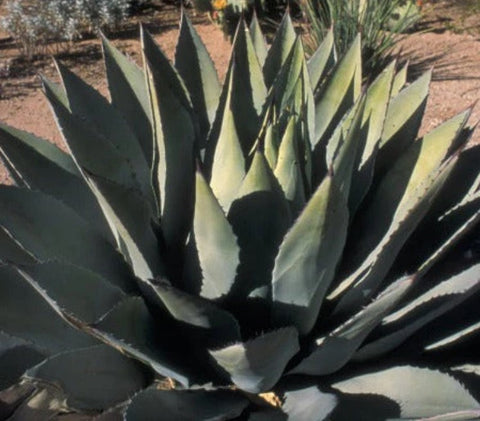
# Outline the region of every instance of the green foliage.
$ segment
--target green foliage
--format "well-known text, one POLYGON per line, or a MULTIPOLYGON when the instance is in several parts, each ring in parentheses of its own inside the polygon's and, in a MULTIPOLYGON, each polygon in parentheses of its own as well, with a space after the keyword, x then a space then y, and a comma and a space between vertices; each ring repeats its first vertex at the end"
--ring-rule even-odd
POLYGON ((340 55, 344 54, 356 36, 358 32, 362 32, 362 56, 364 60, 364 66, 368 75, 372 71, 377 72, 382 69, 389 59, 388 55, 400 34, 412 27, 420 19, 420 9, 414 0, 301 0, 299 4, 310 26, 307 45, 314 51, 330 28, 334 28, 336 49, 340 55))
POLYGON ((466 126, 470 111, 459 114, 421 138, 417 138, 428 92, 430 72, 405 87, 405 71, 391 63, 368 87, 363 85, 360 35, 338 61, 334 49, 335 34, 331 31, 308 62, 287 14, 269 51, 255 22, 250 30, 240 23, 224 85, 220 84, 211 59, 189 21, 184 15, 173 66, 149 34, 142 30, 144 69, 137 67, 104 38, 103 44, 111 103, 63 66, 58 65, 63 87, 44 79, 43 86, 71 156, 27 132, 0 125, 0 152, 16 186, 0 186, 0 355, 2 416, 28 417, 33 409, 46 418, 75 410, 124 420, 167 419, 260 419, 325 420, 380 419, 475 419, 480 412, 479 312, 480 268, 479 255, 465 256, 466 236, 480 221, 479 146, 465 148, 472 130, 466 126))

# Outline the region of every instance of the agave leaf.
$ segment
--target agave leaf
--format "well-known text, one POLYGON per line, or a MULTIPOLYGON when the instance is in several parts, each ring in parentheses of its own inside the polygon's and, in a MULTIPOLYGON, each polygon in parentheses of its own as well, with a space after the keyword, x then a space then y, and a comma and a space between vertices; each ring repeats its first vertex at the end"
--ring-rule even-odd
POLYGON ((266 99, 267 93, 262 71, 248 30, 242 20, 238 26, 234 41, 231 59, 225 80, 229 82, 224 84, 216 115, 208 138, 205 155, 205 165, 207 175, 212 167, 217 140, 224 125, 224 119, 227 115, 227 108, 231 111, 238 137, 244 156, 248 156, 257 137, 262 122, 261 117, 266 99))
MULTIPOLYGON (((189 363, 187 357, 179 355, 178 349, 175 353, 173 339, 169 338, 166 331, 160 332, 158 321, 153 318, 142 299, 138 297, 130 297, 115 307, 99 322, 93 327, 83 325, 79 326, 105 343, 142 362, 162 376, 173 378, 184 386, 188 386, 191 380, 189 363)), ((177 343, 179 338, 176 338, 177 343)))
POLYGON ((262 32, 255 9, 250 23, 249 29, 253 44, 260 66, 263 67, 268 53, 267 42, 266 44, 265 38, 262 32))
POLYGON ((191 193, 194 187, 194 171, 195 143, 197 139, 197 131, 193 115, 191 101, 181 78, 147 31, 142 30, 142 46, 146 64, 148 85, 154 123, 153 128, 156 143, 155 150, 154 183, 157 189, 157 195, 161 200, 161 221, 164 240, 173 253, 178 253, 184 243, 189 231, 193 214, 193 199, 191 193))
POLYGON ((437 228, 444 235, 437 247, 427 258, 423 260, 418 270, 421 274, 429 271, 435 263, 436 263, 446 254, 467 234, 477 225, 480 219, 480 211, 478 207, 480 203, 480 197, 478 196, 465 203, 460 207, 456 209, 454 213, 449 214, 447 218, 442 219, 441 223, 437 228), (462 222, 459 226, 459 220, 462 222))
POLYGON ((335 184, 333 178, 328 175, 317 189, 305 208, 284 238, 275 261, 272 283, 273 293, 273 318, 276 323, 281 324, 295 325, 302 335, 308 333, 315 324, 324 296, 333 278, 337 264, 341 256, 345 242, 348 220, 348 212, 345 199, 335 184))
POLYGON ((361 82, 362 78, 361 69, 361 41, 359 35, 355 40, 345 55, 337 65, 332 74, 316 97, 315 118, 315 133, 312 144, 314 148, 318 144, 323 144, 331 135, 334 129, 343 115, 357 100, 361 92, 361 82))
MULTIPOLYGON (((200 132, 200 137, 202 141, 206 138, 211 125, 214 119, 221 91, 221 87, 214 64, 202 41, 182 8, 180 27, 180 31, 175 52, 175 66, 184 81, 186 86, 190 93, 193 106, 196 111, 199 120, 200 132)), ((205 147, 201 143, 200 148, 205 147)))
POLYGON ((458 411, 432 416, 434 417, 423 418, 422 421, 469 421, 479 419, 480 415, 480 410, 467 410, 463 411, 458 411))
POLYGON ((201 173, 197 170, 196 179, 196 196, 193 229, 193 234, 201 271, 198 275, 201 280, 201 291, 200 295, 208 299, 216 299, 226 295, 231 289, 235 279, 239 262, 240 249, 232 229, 223 211, 201 173))
POLYGON ((61 319, 47 303, 15 269, 9 266, 1 266, 0 271, 1 278, 0 287, 0 294, 3 298, 0 308, 0 331, 28 342, 39 352, 45 355, 49 355, 75 348, 89 346, 95 343, 93 339, 74 329, 61 319), (18 311, 19 302, 26 311, 18 311))
POLYGON ((278 184, 263 154, 256 151, 251 166, 243 182, 236 199, 231 206, 228 217, 238 241, 240 249, 240 265, 238 269, 238 278, 235 283, 232 293, 236 296, 245 296, 262 287, 263 291, 255 296, 265 298, 270 295, 270 280, 276 252, 281 241, 290 223, 290 217, 288 205, 278 184))
POLYGON ((150 186, 150 170, 140 142, 118 110, 114 107, 97 91, 75 74, 57 62, 57 67, 63 82, 72 114, 79 117, 91 130, 99 134, 98 140, 108 143, 109 147, 113 147, 134 173, 141 190, 153 204, 152 192, 150 186))
POLYGON ((79 116, 75 116, 62 103, 62 99, 58 93, 59 89, 53 84, 47 80, 43 79, 43 88, 46 96, 49 101, 55 115, 56 121, 66 144, 75 162, 80 170, 86 170, 122 184, 140 189, 135 171, 120 154, 112 143, 104 138, 90 126, 84 123, 79 116), (90 153, 95 150, 95 154, 90 153))
POLYGON ((240 338, 240 329, 238 323, 230 313, 218 307, 209 301, 202 298, 193 296, 175 288, 164 282, 156 282, 153 288, 164 307, 175 320, 185 323, 186 325, 196 327, 208 332, 210 342, 215 342, 210 346, 222 346, 229 342, 238 341, 240 338))
POLYGON ((337 61, 334 43, 334 37, 333 30, 331 27, 325 35, 320 45, 310 58, 307 63, 312 87, 314 91, 319 87, 325 77, 335 65, 337 61))
POLYGON ((209 351, 211 355, 218 364, 229 376, 232 382, 242 390, 252 393, 258 393, 268 391, 275 385, 280 378, 284 369, 288 362, 299 350, 298 339, 298 334, 295 328, 289 327, 266 333, 261 335, 249 341, 242 343, 236 343, 221 349, 209 351))
POLYGON ((332 386, 341 392, 351 394, 376 394, 385 396, 399 404, 401 411, 401 416, 406 418, 431 417, 447 413, 473 409, 478 410, 480 405, 459 382, 447 374, 427 369, 408 366, 400 366, 362 375, 336 383, 332 386))
POLYGON ((204 390, 200 389, 196 390, 159 390, 153 387, 136 394, 133 398, 125 414, 125 421, 139 421, 156 419, 160 416, 165 419, 169 419, 179 421, 188 421, 195 420, 202 421, 225 420, 237 418, 248 405, 248 400, 244 397, 236 392, 225 390, 204 390))
MULTIPOLYGON (((305 60, 305 53, 303 49, 301 38, 297 36, 284 63, 283 63, 273 84, 272 93, 276 109, 284 111, 288 104, 290 103, 295 91, 298 80, 303 70, 306 65, 305 60)), ((287 110, 288 111, 290 115, 293 111, 287 110)))
POLYGON ((103 209, 108 220, 115 228, 120 238, 121 252, 132 268, 136 276, 143 280, 149 279, 164 273, 163 263, 160 258, 159 246, 152 228, 153 214, 149 205, 139 192, 122 186, 96 176, 92 174, 88 174, 89 179, 92 189, 103 209))
POLYGON ((2 257, 1 262, 4 263, 13 263, 23 265, 36 263, 38 261, 36 257, 24 247, 18 241, 14 239, 4 227, 0 227, 0 252, 2 257))
POLYGON ((456 332, 432 343, 428 344, 425 348, 426 351, 433 351, 445 347, 447 347, 460 341, 470 336, 475 334, 480 331, 480 321, 469 326, 456 332))
POLYGON ((57 262, 50 262, 24 267, 18 269, 19 274, 42 296, 47 296, 57 304, 64 312, 89 324, 93 323, 99 319, 124 298, 125 294, 119 289, 98 275, 88 270, 69 264, 57 262))
POLYGON ((356 283, 356 288, 349 290, 342 299, 343 303, 338 305, 336 311, 350 311, 365 298, 365 292, 369 297, 376 290, 392 265, 401 248, 428 210, 434 198, 448 177, 457 161, 457 155, 444 162, 456 140, 458 134, 465 123, 467 115, 463 113, 453 118, 428 134, 420 141, 416 142, 400 157, 382 180, 360 218, 354 225, 357 229, 349 237, 358 240, 353 244, 349 245, 351 253, 346 260, 346 267, 355 267, 356 269, 342 281, 336 289, 330 294, 329 298, 336 298, 352 285, 356 283), (378 219, 382 215, 382 222, 378 219))
POLYGON ((297 121, 295 117, 291 117, 283 136, 278 152, 278 158, 275 169, 274 174, 283 190, 285 197, 291 204, 294 214, 298 214, 303 207, 306 201, 306 196, 301 169, 301 165, 299 157, 297 133, 297 121))
MULTIPOLYGON (((45 354, 41 352, 31 343, 20 338, 12 336, 0 331, 0 371, 2 375, 0 379, 0 391, 8 387, 17 382, 20 376, 30 367, 37 364, 45 358, 45 354)), ((0 408, 4 403, 0 397, 0 408)), ((2 416, 2 410, 0 410, 0 416, 2 416)))
POLYGON ((18 171, 22 174, 29 169, 26 163, 21 160, 20 152, 27 151, 31 151, 44 158, 46 162, 51 163, 68 173, 77 176, 81 176, 71 157, 52 143, 25 131, 14 128, 0 122, 0 137, 2 150, 9 156, 13 156, 13 162, 18 162, 22 169, 18 171))
POLYGON ((151 123, 152 119, 144 71, 131 60, 124 55, 108 41, 106 37, 102 35, 102 46, 106 69, 106 73, 112 105, 119 111, 137 138, 142 149, 148 168, 151 168, 153 161, 153 140, 152 127, 151 123))
POLYGON ((233 50, 229 70, 232 74, 232 90, 231 107, 236 126, 245 157, 250 150, 258 134, 261 122, 261 116, 267 95, 267 89, 265 85, 263 74, 256 54, 250 34, 246 27, 244 22, 241 22, 238 27, 233 46, 233 50))
POLYGON ((436 199, 427 215, 408 241, 398 258, 394 270, 418 270, 425 273, 438 261, 461 239, 476 226, 480 215, 478 205, 480 201, 479 195, 476 191, 478 181, 475 176, 480 156, 480 147, 475 146, 464 150, 460 153, 458 162, 436 199), (416 252, 412 253, 406 252, 415 244, 416 252), (429 242, 419 241, 423 238, 428 238, 429 242))
POLYGON ((407 78, 409 62, 408 61, 400 68, 402 69, 398 70, 394 77, 390 94, 392 98, 399 94, 402 89, 405 85, 407 81, 407 78))
POLYGON ((29 369, 24 375, 28 379, 59 385, 62 390, 67 396, 66 402, 68 406, 82 410, 101 410, 109 408, 127 399, 135 393, 147 386, 151 380, 151 375, 137 362, 124 356, 118 351, 104 345, 97 346, 69 351, 58 354, 29 369), (85 367, 88 367, 88 375, 85 375, 85 367))
MULTIPOLYGON (((344 115, 328 140, 324 150, 318 147, 314 151, 315 160, 318 166, 321 166, 321 161, 325 161, 325 170, 329 169, 331 171, 334 163, 342 150, 347 149, 347 151, 356 145, 356 139, 352 138, 351 142, 346 142, 346 137, 351 131, 353 123, 355 122, 359 125, 360 106, 365 102, 362 96, 344 115), (351 145, 348 148, 347 145, 351 145)), ((350 154, 343 153, 344 157, 351 160, 350 154)))
POLYGON ((362 347, 356 355, 356 359, 368 359, 375 358, 397 347, 414 333, 427 324, 457 306, 480 289, 480 280, 478 275, 480 268, 478 264, 440 283, 385 318, 382 323, 383 333, 378 338, 362 347))
MULTIPOLYGON (((361 127, 362 116, 365 108, 365 98, 362 95, 346 116, 346 118, 335 131, 332 137, 338 136, 338 146, 335 155, 331 164, 327 162, 327 164, 333 171, 334 177, 341 192, 345 198, 350 198, 351 185, 354 181, 353 177, 356 157, 358 153, 358 148, 362 146, 361 142, 364 132, 361 127), (340 136, 335 134, 340 131, 340 136)), ((329 144, 334 140, 330 139, 329 144)))
POLYGON ((274 170, 277 164, 279 146, 281 141, 279 131, 278 125, 275 121, 267 125, 264 138, 264 151, 265 157, 271 169, 274 170))
POLYGON ((136 287, 130 271, 121 256, 107 241, 72 210, 56 200, 39 192, 8 186, 0 186, 0 224, 9 234, 19 244, 39 261, 58 259, 86 268, 100 275, 125 291, 135 291, 136 287))
POLYGON ((62 201, 97 228, 105 237, 113 242, 112 235, 94 196, 88 188, 71 157, 49 142, 26 132, 22 131, 0 124, 0 152, 3 158, 9 162, 9 166, 16 174, 16 178, 20 181, 19 185, 42 191, 62 201))
POLYGON ((268 87, 272 86, 274 80, 287 59, 294 44, 296 37, 295 31, 289 14, 285 12, 272 44, 268 52, 263 69, 265 77, 265 82, 268 87))
POLYGON ((285 400, 282 406, 282 410, 288 414, 288 419, 295 420, 310 420, 321 421, 326 420, 331 413, 338 404, 338 400, 335 395, 321 392, 317 387, 313 386, 302 389, 289 391, 285 392, 285 400))
POLYGON ((342 368, 348 362, 370 333, 381 321, 383 317, 393 309, 405 295, 407 291, 411 288, 414 278, 412 277, 406 277, 398 281, 384 291, 371 303, 329 334, 316 340, 315 347, 308 357, 301 361, 290 373, 295 374, 322 375, 326 375, 334 373, 342 368))
POLYGON ((382 172, 391 165, 399 154, 408 147, 410 143, 414 141, 418 133, 424 113, 429 90, 429 85, 431 80, 432 72, 428 71, 414 82, 402 91, 390 101, 385 119, 383 131, 379 146, 379 149, 376 166, 376 171, 382 172))
POLYGON ((357 148, 357 159, 355 172, 352 178, 352 184, 351 193, 349 197, 349 209, 353 215, 368 191, 372 183, 378 146, 382 133, 385 118, 390 98, 390 94, 395 65, 393 61, 375 80, 370 86, 366 93, 365 104, 359 133, 355 135, 359 144, 357 148))
POLYGON ((211 174, 210 183, 212 190, 225 212, 227 212, 236 196, 245 176, 245 160, 234 119, 234 111, 232 108, 233 70, 228 81, 228 92, 219 134, 216 142, 216 146, 211 167, 211 174))

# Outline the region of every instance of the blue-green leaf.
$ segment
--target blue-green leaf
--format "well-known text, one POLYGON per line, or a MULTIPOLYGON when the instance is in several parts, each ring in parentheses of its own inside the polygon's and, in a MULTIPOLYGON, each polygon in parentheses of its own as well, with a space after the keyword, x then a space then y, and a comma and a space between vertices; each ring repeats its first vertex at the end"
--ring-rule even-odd
POLYGON ((196 111, 199 120, 201 141, 203 142, 206 138, 211 125, 214 119, 221 91, 221 87, 214 64, 203 43, 190 21, 184 10, 182 10, 179 36, 175 52, 175 66, 179 73, 181 75, 190 94, 193 106, 196 111))
POLYGON ((55 302, 55 306, 61 308, 62 312, 70 315, 88 324, 94 323, 109 311, 118 303, 125 298, 125 294, 117 287, 111 284, 100 276, 88 270, 69 264, 57 262, 46 263, 23 267, 18 269, 19 274, 40 294, 48 301, 55 302))
POLYGON ((320 338, 315 341, 315 347, 308 357, 301 361, 291 372, 293 374, 326 375, 334 373, 347 364, 356 351, 361 345, 370 332, 380 323, 383 317, 391 311, 398 302, 402 299, 413 283, 413 276, 400 280, 383 292, 371 303, 329 334, 320 338))
POLYGON ((121 256, 104 237, 94 230, 72 210, 53 198, 42 193, 10 186, 0 186, 0 224, 9 234, 20 245, 39 261, 62 260, 88 269, 100 275, 115 285, 126 291, 136 290, 135 282, 132 278, 130 269, 121 256))
POLYGON ((286 325, 295 325, 299 330, 301 334, 306 334, 311 330, 315 323, 326 292, 334 276, 337 264, 341 256, 346 236, 348 220, 348 212, 345 198, 336 186, 332 177, 328 176, 317 189, 301 214, 284 238, 275 261, 272 283, 273 289, 273 319, 277 324, 286 325))
POLYGON ((10 170, 15 171, 16 179, 20 180, 19 185, 42 191, 62 201, 74 210, 87 221, 94 225, 106 238, 114 240, 99 206, 70 156, 51 143, 26 132, 22 131, 0 124, 0 146, 2 156, 8 161, 10 170))
POLYGON ((104 345, 99 345, 92 347, 72 350, 55 355, 25 372, 25 378, 54 385, 62 390, 66 395, 67 406, 82 410, 102 410, 107 409, 128 399, 135 393, 144 388, 151 382, 151 376, 146 369, 137 362, 122 355, 119 351, 104 345))
POLYGON ((197 274, 200 278, 201 288, 200 296, 210 299, 215 299, 227 295, 231 289, 235 280, 240 259, 239 257, 240 251, 235 234, 216 198, 201 173, 197 170, 196 181, 196 197, 193 230, 193 237, 198 256, 201 273, 197 274))
POLYGON ((480 405, 459 382, 449 375, 441 372, 427 369, 407 366, 398 366, 352 378, 333 384, 334 388, 348 394, 375 394, 385 396, 399 404, 401 411, 401 417, 410 418, 422 418, 431 417, 457 411, 480 410, 480 405))
POLYGON ((180 76, 167 59, 150 34, 142 29, 142 47, 146 63, 149 94, 152 108, 155 149, 154 184, 157 190, 157 196, 160 200, 161 220, 162 231, 167 245, 176 254, 183 246, 190 229, 193 213, 193 197, 191 193, 194 187, 194 170, 195 146, 198 136, 197 124, 194 119, 190 97, 180 76))
POLYGON ((276 77, 286 60, 296 39, 296 35, 289 13, 285 13, 278 29, 276 33, 275 38, 268 52, 263 69, 265 80, 267 87, 270 87, 273 83, 276 77))
POLYGON ((12 267, 2 266, 0 270, 0 294, 2 301, 0 308, 0 331, 12 336, 22 339, 34 346, 37 351, 43 354, 48 355, 76 348, 89 346, 95 343, 93 339, 71 327, 56 313, 39 293, 12 267), (19 310, 20 306, 23 311, 19 310))
POLYGON ((242 343, 237 343, 221 349, 209 351, 211 355, 218 364, 229 376, 232 382, 240 389, 251 393, 258 393, 268 391, 275 385, 280 378, 288 362, 299 351, 298 334, 295 328, 289 327, 263 334, 249 341, 242 343))
POLYGON ((106 70, 106 73, 112 105, 117 108, 137 138, 143 151, 147 163, 150 169, 153 161, 153 138, 151 120, 152 120, 150 106, 144 72, 134 62, 124 55, 107 40, 106 37, 102 36, 102 44, 106 70))

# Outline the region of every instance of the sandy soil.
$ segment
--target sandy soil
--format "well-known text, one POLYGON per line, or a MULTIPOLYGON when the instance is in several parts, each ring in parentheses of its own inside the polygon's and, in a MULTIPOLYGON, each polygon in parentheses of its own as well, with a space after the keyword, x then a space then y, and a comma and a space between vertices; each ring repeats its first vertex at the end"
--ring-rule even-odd
MULTIPOLYGON (((425 4, 425 16, 417 32, 404 36, 398 47, 400 57, 410 60, 411 78, 415 77, 433 66, 434 70, 427 110, 421 131, 426 132, 446 119, 467 108, 472 107, 471 125, 480 120, 480 104, 475 103, 480 97, 480 11, 476 15, 469 10, 456 7, 463 0, 437 0, 425 4)), ((55 80, 55 69, 50 58, 28 63, 18 61, 18 52, 12 42, 0 33, 0 120, 10 125, 24 129, 51 140, 61 146, 61 140, 46 101, 41 92, 37 74, 41 73, 55 80)), ((60 56, 61 60, 105 95, 107 90, 104 78, 99 44, 95 38, 76 43, 68 55, 60 56)), ((173 56, 177 34, 178 10, 166 5, 166 9, 159 8, 149 18, 148 28, 155 33, 155 37, 169 57, 173 56)), ((195 26, 207 46, 217 66, 220 77, 224 74, 229 57, 230 47, 220 30, 212 25, 204 18, 194 17, 195 26)), ((114 42, 121 49, 139 62, 138 28, 134 26, 125 30, 114 42)), ((4 171, 0 171, 0 183, 8 178, 4 171)), ((474 141, 480 141, 480 128, 474 135, 474 141)))

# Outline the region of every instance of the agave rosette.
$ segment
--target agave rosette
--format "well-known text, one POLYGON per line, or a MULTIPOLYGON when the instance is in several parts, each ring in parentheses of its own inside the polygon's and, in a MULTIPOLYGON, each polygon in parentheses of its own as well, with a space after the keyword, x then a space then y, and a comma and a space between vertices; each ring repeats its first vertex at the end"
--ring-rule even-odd
POLYGON ((211 59, 189 20, 183 15, 173 67, 147 31, 142 31, 143 70, 102 39, 111 102, 59 63, 63 87, 43 79, 43 87, 71 155, 30 134, 4 125, 0 127, 1 154, 16 186, 0 186, 0 250, 4 264, 0 269, 0 354, 3 413, 21 416, 34 409, 51 414, 73 411, 100 413, 129 420, 163 419, 351 419, 416 418, 442 416, 469 419, 479 415, 477 336, 480 320, 477 304, 480 281, 480 266, 474 252, 465 253, 465 238, 479 220, 479 146, 465 147, 472 130, 466 126, 469 111, 457 115, 421 138, 417 137, 428 94, 430 71, 408 85, 405 70, 392 63, 369 86, 362 86, 360 37, 338 61, 331 32, 309 61, 287 15, 269 50, 255 18, 248 30, 242 21, 236 34, 230 64, 222 87, 211 59), (261 399, 271 391, 276 405, 261 399))

